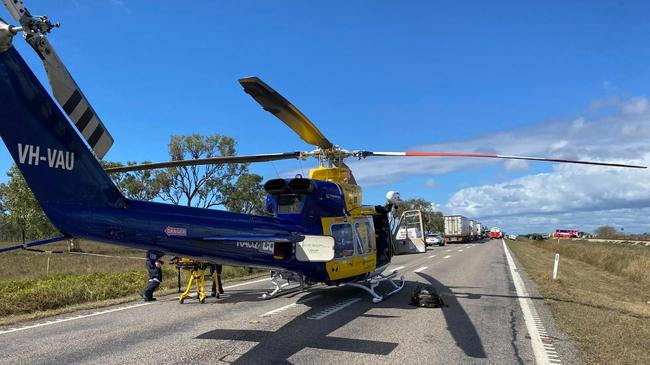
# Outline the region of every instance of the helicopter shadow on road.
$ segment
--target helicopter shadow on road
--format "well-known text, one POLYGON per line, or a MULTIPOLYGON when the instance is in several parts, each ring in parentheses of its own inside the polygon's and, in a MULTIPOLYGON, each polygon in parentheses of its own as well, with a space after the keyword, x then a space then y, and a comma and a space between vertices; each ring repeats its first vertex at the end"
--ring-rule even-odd
POLYGON ((486 358, 486 354, 481 340, 476 328, 466 312, 462 307, 451 289, 426 273, 418 272, 417 275, 433 286, 444 301, 445 305, 442 309, 448 328, 458 347, 462 349, 467 356, 475 358, 486 358))
MULTIPOLYGON (((373 309, 430 310, 420 309, 410 304, 410 293, 423 282, 407 281, 403 291, 377 304, 373 304, 368 295, 353 287, 323 288, 310 291, 298 301, 311 308, 277 330, 237 329, 215 329, 199 335, 196 339, 230 340, 249 341, 258 344, 232 362, 236 364, 289 363, 289 358, 306 348, 343 351, 384 356, 390 355, 400 343, 337 337, 329 335, 359 317, 380 319, 388 321, 399 320, 400 316, 366 313, 373 309), (329 307, 348 299, 360 298, 361 300, 329 316, 324 320, 308 319, 329 307)), ((449 331, 459 347, 469 357, 486 358, 484 349, 475 327, 467 314, 451 294, 447 300, 448 306, 442 309, 449 331)), ((442 293, 450 292, 444 285, 427 275, 420 276, 442 293)))

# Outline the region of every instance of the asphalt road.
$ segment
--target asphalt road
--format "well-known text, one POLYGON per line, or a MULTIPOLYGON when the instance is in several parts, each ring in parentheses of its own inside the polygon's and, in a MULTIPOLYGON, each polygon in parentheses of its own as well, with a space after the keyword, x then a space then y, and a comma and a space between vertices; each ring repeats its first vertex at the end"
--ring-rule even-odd
MULTIPOLYGON (((268 281, 255 280, 229 288, 221 299, 209 298, 204 305, 190 298, 181 306, 172 295, 149 304, 137 303, 108 308, 110 312, 90 311, 75 313, 10 328, 0 328, 0 363, 66 364, 81 363, 124 364, 129 363, 148 364, 159 363, 312 364, 316 363, 343 364, 506 364, 535 364, 535 357, 501 241, 495 240, 483 243, 459 244, 432 248, 427 253, 394 257, 391 268, 399 267, 407 282, 404 290, 378 304, 373 304, 368 294, 356 288, 315 286, 304 292, 294 292, 267 301, 258 298, 270 286, 268 281), (414 287, 423 283, 433 285, 441 295, 446 305, 442 308, 419 308, 409 305, 409 298, 414 287)), ((555 325, 532 288, 528 287, 529 294, 549 337, 554 340, 553 363, 575 363, 575 355, 569 341, 555 329, 555 325)))

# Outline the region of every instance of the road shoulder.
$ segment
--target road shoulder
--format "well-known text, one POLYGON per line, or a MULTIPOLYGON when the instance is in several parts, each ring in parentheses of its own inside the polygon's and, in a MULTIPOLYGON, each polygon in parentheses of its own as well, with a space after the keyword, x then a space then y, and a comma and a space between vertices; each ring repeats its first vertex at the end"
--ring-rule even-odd
POLYGON ((549 307, 545 302, 544 296, 541 293, 536 283, 530 277, 514 252, 509 249, 513 261, 530 297, 530 302, 534 306, 538 316, 546 332, 546 338, 550 339, 555 350, 562 364, 581 364, 580 355, 575 343, 572 338, 560 330, 553 316, 549 307))

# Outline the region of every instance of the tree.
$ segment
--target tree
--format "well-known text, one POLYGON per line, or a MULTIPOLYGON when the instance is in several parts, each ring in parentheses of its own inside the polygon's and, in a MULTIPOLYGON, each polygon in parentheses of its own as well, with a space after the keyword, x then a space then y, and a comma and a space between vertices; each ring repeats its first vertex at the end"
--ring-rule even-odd
MULTIPOLYGON (((247 171, 247 164, 212 164, 200 166, 187 166, 170 168, 157 174, 157 179, 161 187, 161 198, 175 204, 208 208, 224 204, 228 201, 225 192, 230 189, 230 185, 235 184, 234 179, 247 171)), ((204 136, 197 134, 186 136, 173 135, 169 144, 169 152, 172 160, 195 159, 222 156, 235 156, 235 142, 233 138, 219 135, 204 136)))
MULTIPOLYGON (((160 174, 150 170, 143 171, 123 172, 110 174, 112 179, 124 195, 128 198, 147 201, 152 200, 160 194, 162 186, 160 174)), ((107 161, 101 161, 103 168, 119 167, 124 166, 120 163, 107 161)), ((129 161, 126 165, 133 165, 137 162, 129 161)), ((141 164, 150 163, 150 161, 145 161, 141 164)))
POLYGON ((411 210, 420 210, 422 213, 424 227, 426 231, 433 232, 440 232, 444 230, 444 222, 442 213, 433 209, 433 205, 432 203, 421 198, 415 198, 413 199, 408 199, 401 202, 396 211, 395 216, 399 218, 404 211, 411 210))
POLYGON ((0 184, 0 195, 2 199, 3 220, 7 223, 16 226, 20 233, 20 238, 24 241, 27 239, 40 239, 49 237, 54 235, 57 231, 47 218, 44 213, 16 165, 12 165, 6 176, 10 178, 8 182, 0 184))
POLYGON ((614 227, 610 226, 602 226, 598 228, 595 231, 596 236, 600 238, 607 238, 611 239, 616 238, 618 234, 616 229, 614 227))
MULTIPOLYGON (((164 170, 150 170, 130 172, 111 173, 111 177, 124 195, 132 199, 149 200, 159 197, 172 203, 207 208, 222 205, 230 211, 261 215, 265 214, 265 192, 263 188, 261 175, 247 173, 247 164, 213 164, 213 165, 181 167, 164 170)), ((231 156, 235 154, 235 142, 232 138, 218 135, 206 136, 196 134, 189 136, 172 136, 169 146, 170 160, 192 159, 221 156, 231 156)), ((119 162, 102 161, 102 166, 106 168, 124 166, 119 162)), ((129 166, 136 162, 128 162, 129 166)))
POLYGON ((229 184, 223 188, 223 192, 225 199, 224 206, 230 211, 248 214, 253 214, 262 215, 266 214, 265 206, 266 194, 262 184, 262 176, 255 174, 244 173, 240 175, 235 184, 229 184))
POLYGON ((5 190, 2 188, 2 184, 0 184, 0 241, 12 241, 18 239, 20 235, 14 224, 11 223, 8 218, 8 211, 6 207, 6 199, 4 194, 5 190))

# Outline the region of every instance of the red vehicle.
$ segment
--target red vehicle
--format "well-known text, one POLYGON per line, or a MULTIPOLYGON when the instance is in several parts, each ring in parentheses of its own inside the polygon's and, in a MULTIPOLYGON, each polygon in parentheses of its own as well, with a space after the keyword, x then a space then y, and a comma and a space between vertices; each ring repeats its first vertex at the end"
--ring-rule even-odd
POLYGON ((557 229, 554 234, 553 236, 556 238, 580 238, 583 236, 583 232, 576 230, 569 230, 557 229))
POLYGON ((498 239, 503 237, 503 232, 498 227, 495 227, 491 228, 489 235, 491 239, 498 239))

